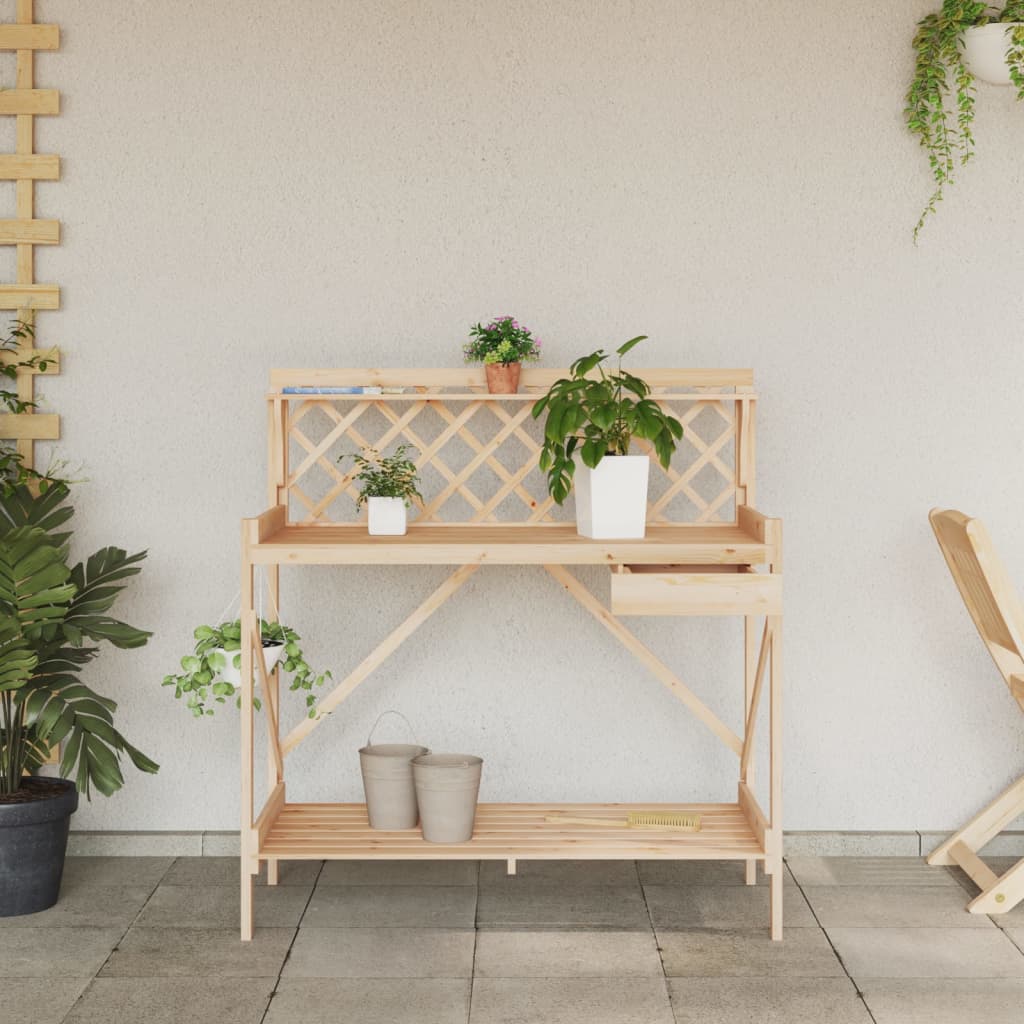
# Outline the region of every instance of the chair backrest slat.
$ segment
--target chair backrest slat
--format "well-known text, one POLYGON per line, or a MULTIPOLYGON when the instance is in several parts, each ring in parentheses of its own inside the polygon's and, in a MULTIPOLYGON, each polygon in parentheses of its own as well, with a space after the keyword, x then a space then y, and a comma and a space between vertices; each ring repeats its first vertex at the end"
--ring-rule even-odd
POLYGON ((987 531, 981 522, 956 511, 934 509, 929 517, 935 535, 954 580, 983 641, 1008 685, 1015 690, 1014 679, 1024 674, 1024 609, 993 547, 987 531))

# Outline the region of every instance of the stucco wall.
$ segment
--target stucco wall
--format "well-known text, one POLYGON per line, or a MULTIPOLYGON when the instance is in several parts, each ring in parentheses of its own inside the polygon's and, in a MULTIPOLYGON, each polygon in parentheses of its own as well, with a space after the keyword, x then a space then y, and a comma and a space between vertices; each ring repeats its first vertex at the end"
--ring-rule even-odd
MULTIPOLYGON (((131 773, 123 794, 82 808, 77 828, 233 828, 237 821, 237 728, 234 710, 195 723, 161 686, 197 623, 216 615, 237 588, 238 520, 265 504, 263 389, 271 366, 454 364, 471 321, 510 310, 545 337, 549 364, 646 332, 645 365, 755 366, 761 393, 759 506, 785 519, 787 591, 786 826, 807 829, 940 829, 956 823, 1020 769, 1024 731, 955 594, 925 521, 929 506, 951 504, 985 517, 1016 579, 1024 585, 1021 369, 1024 110, 1006 89, 980 88, 977 157, 915 249, 909 233, 929 189, 925 160, 901 123, 913 26, 932 1, 697 4, 296 0, 291 3, 38 0, 39 17, 63 24, 62 52, 39 57, 39 84, 63 90, 63 116, 39 122, 39 150, 63 154, 63 181, 39 186, 39 214, 64 221, 64 245, 39 255, 39 278, 63 285, 64 310, 42 317, 42 338, 61 344, 66 372, 43 389, 65 424, 61 450, 88 480, 77 487, 79 551, 112 542, 151 553, 124 615, 157 632, 147 649, 103 656, 90 679, 119 701, 122 730, 164 766, 156 778, 131 773)), ((355 753, 379 708, 402 707, 436 749, 476 750, 486 758, 484 797, 612 799, 732 798, 732 757, 539 570, 484 569, 294 757, 289 794, 302 799, 356 799, 359 790, 355 753)), ((315 658, 343 675, 445 570, 288 573, 284 606, 315 658)), ((732 724, 739 725, 737 623, 646 621, 636 627, 732 724)))

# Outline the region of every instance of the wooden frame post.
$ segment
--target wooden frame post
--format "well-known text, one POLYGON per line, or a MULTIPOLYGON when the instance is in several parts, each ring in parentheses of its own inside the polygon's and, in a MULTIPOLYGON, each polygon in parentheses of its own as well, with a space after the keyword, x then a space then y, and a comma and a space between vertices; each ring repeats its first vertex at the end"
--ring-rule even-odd
POLYGON ((254 767, 253 664, 254 572, 250 554, 251 536, 251 523, 244 520, 242 534, 242 561, 240 622, 241 626, 241 693, 240 726, 241 788, 240 831, 241 938, 245 941, 251 940, 253 935, 253 900, 254 876, 258 871, 258 853, 254 831, 254 767))

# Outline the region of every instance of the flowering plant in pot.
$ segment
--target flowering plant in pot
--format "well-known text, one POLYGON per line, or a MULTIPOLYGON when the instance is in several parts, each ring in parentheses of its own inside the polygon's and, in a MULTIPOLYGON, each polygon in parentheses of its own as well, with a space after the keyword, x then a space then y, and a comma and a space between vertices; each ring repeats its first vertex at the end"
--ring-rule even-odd
POLYGON ((37 492, 13 483, 0 496, 0 916, 32 913, 51 907, 58 897, 70 818, 83 791, 88 798, 93 787, 108 796, 124 785, 119 759, 124 755, 142 772, 156 773, 158 765, 130 744, 114 726, 116 703, 94 691, 79 676, 100 652, 100 642, 128 650, 145 645, 151 634, 108 615, 130 577, 139 573, 146 551, 130 555, 117 547, 105 547, 73 566, 67 561, 71 532, 62 529, 73 514, 66 483, 57 482, 37 492), (59 744, 62 748, 59 779, 33 776, 59 744))
POLYGON ((522 362, 539 360, 541 341, 532 336, 532 332, 518 323, 513 316, 495 317, 487 326, 478 323, 470 329, 470 341, 463 347, 466 362, 480 362, 484 364, 489 393, 512 394, 517 393, 522 362))
POLYGON ((418 469, 407 453, 416 450, 412 445, 402 444, 389 456, 383 456, 374 448, 361 449, 365 454, 349 453, 339 456, 338 462, 351 457, 358 468, 355 478, 361 486, 356 508, 368 505, 368 532, 372 535, 405 535, 407 526, 407 508, 411 507, 413 498, 423 499, 418 489, 418 469))
MULTIPOLYGON (((216 626, 200 625, 194 631, 195 643, 193 653, 181 658, 182 673, 165 675, 162 685, 175 687, 175 699, 185 698, 187 706, 195 717, 212 716, 215 710, 206 703, 223 704, 232 697, 240 704, 237 692, 241 682, 241 621, 236 619, 216 626)), ((290 691, 307 691, 305 700, 309 715, 313 717, 316 698, 311 691, 333 677, 329 671, 317 673, 307 663, 300 645, 301 637, 291 628, 280 623, 260 619, 260 627, 264 664, 269 675, 279 664, 283 671, 291 675, 290 691)), ((259 710, 261 702, 254 698, 254 705, 259 710)))
POLYGON ((1024 100, 1024 0, 1009 0, 1001 10, 972 0, 943 0, 942 8, 919 21, 913 44, 916 59, 912 83, 907 95, 905 113, 909 129, 925 150, 936 187, 914 229, 915 242, 928 216, 934 213, 947 185, 954 183, 957 166, 966 165, 974 154, 975 85, 977 77, 995 84, 1014 85, 1019 99, 1024 100))
POLYGON ((649 456, 629 454, 633 436, 649 440, 660 463, 667 468, 683 431, 682 424, 650 397, 650 387, 643 379, 621 369, 622 357, 647 337, 639 335, 617 348, 618 367, 607 373, 603 364, 611 357, 600 349, 573 362, 569 377, 558 379, 532 409, 534 419, 547 412, 540 466, 547 474, 549 492, 558 504, 564 503, 575 481, 577 489, 576 506, 578 532, 585 537, 604 539, 642 538, 645 533, 647 487, 649 471, 649 456), (598 377, 587 377, 596 369, 598 377))

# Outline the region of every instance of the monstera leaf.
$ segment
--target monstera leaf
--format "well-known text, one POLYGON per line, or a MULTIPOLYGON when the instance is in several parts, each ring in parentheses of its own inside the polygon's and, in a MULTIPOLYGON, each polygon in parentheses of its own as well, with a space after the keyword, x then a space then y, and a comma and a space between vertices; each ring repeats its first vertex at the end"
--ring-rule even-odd
POLYGON ((22 636, 29 640, 37 640, 49 633, 53 633, 65 616, 76 591, 74 583, 70 582, 71 573, 66 564, 64 552, 51 544, 45 531, 37 527, 19 527, 0 539, 0 609, 15 620, 22 636))
POLYGON ((21 631, 18 621, 10 615, 2 615, 0 619, 0 693, 20 689, 29 681, 38 661, 37 655, 30 648, 21 631))
POLYGON ((64 504, 69 496, 67 484, 57 483, 38 494, 23 486, 12 488, 10 492, 3 495, 0 501, 0 535, 25 526, 37 527, 48 533, 50 543, 57 547, 63 547, 70 537, 70 533, 53 533, 74 515, 74 507, 64 504))
POLYGON ((76 565, 71 573, 71 580, 77 589, 63 624, 63 632, 68 641, 76 646, 82 644, 83 636, 95 641, 106 640, 120 648, 136 648, 144 645, 152 634, 112 618, 104 614, 112 607, 124 586, 121 581, 138 574, 142 570, 138 564, 147 556, 145 551, 130 555, 120 548, 108 547, 99 550, 83 564, 76 565))

